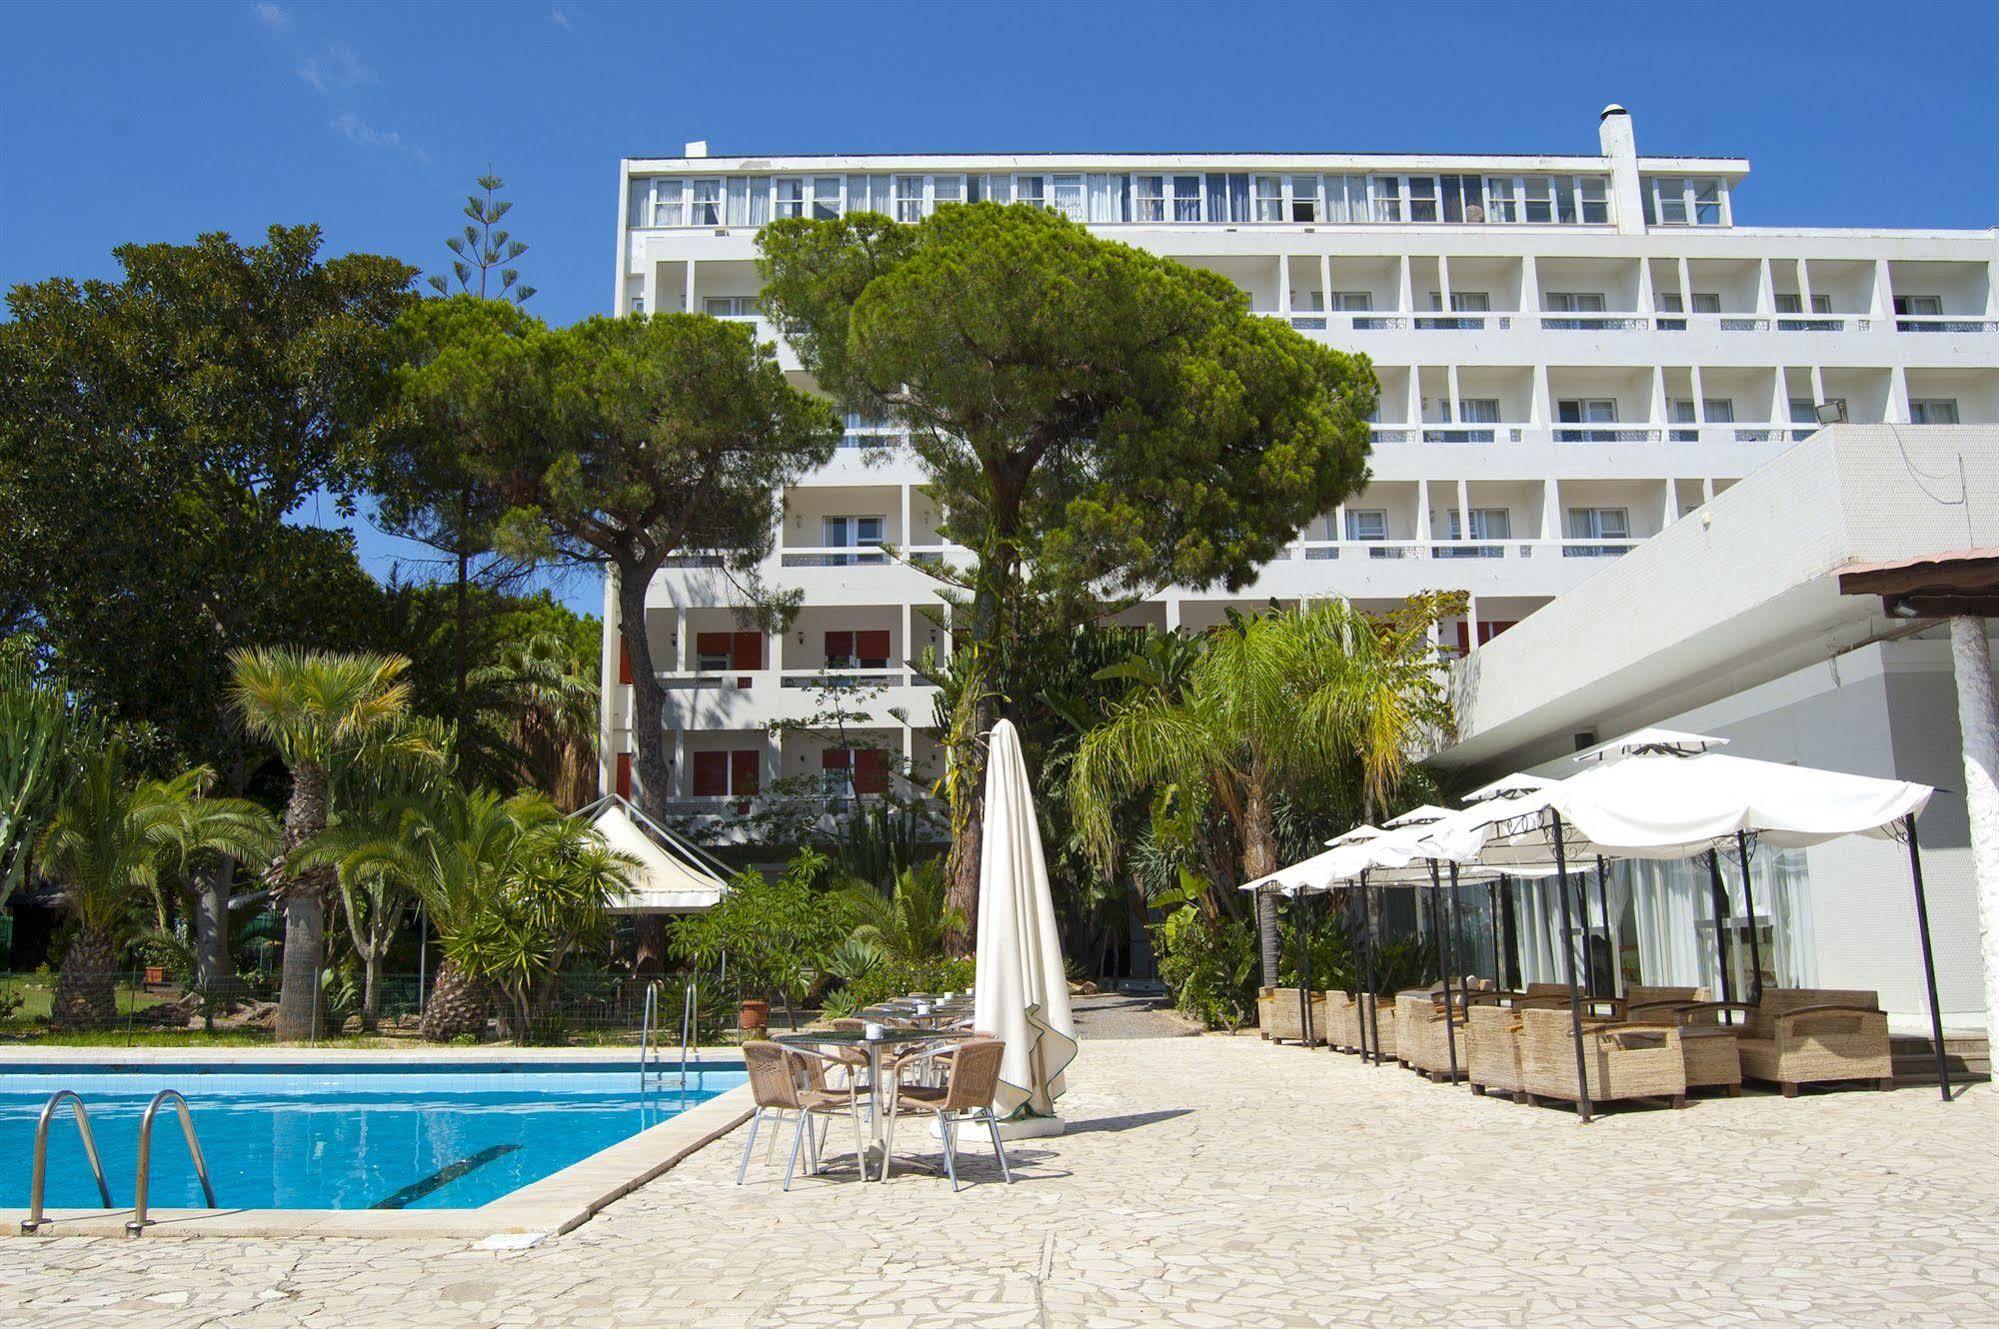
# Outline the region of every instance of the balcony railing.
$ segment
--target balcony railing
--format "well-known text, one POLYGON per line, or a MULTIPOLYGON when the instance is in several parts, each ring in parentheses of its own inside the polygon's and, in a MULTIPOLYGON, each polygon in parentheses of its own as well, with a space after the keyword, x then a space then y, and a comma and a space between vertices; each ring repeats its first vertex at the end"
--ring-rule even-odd
POLYGON ((1408 539, 1304 540, 1293 544, 1294 557, 1300 555, 1307 561, 1332 560, 1402 561, 1411 560, 1516 560, 1556 557, 1612 557, 1623 553, 1640 542, 1636 539, 1600 538, 1582 539, 1530 539, 1412 540, 1408 539))
POLYGON ((794 546, 780 550, 780 567, 819 567, 881 566, 891 562, 890 555, 880 546, 794 546))
POLYGON ((1999 330, 1999 319, 1954 315, 1896 315, 1896 327, 1899 332, 1920 333, 1947 333, 1972 334, 1999 330))

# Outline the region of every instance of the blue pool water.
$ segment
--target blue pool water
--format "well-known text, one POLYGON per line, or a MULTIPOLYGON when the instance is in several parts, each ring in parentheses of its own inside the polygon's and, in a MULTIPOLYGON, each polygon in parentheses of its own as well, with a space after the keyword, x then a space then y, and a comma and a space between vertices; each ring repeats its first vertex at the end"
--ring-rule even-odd
MULTIPOLYGON (((140 1114, 156 1091, 175 1087, 189 1100, 219 1205, 226 1208, 469 1208, 500 1198, 745 1081, 741 1064, 717 1063, 641 1093, 632 1057, 614 1062, 411 1063, 405 1062, 184 1063, 127 1066, 0 1062, 0 1209, 29 1205, 34 1128, 43 1103, 58 1088, 73 1088, 85 1099, 115 1205, 131 1205, 140 1114)), ((51 1129, 46 1203, 52 1208, 99 1208, 100 1203, 70 1111, 64 1106, 51 1129)), ((175 1116, 168 1107, 154 1121, 151 1205, 199 1208, 202 1196, 175 1116)))

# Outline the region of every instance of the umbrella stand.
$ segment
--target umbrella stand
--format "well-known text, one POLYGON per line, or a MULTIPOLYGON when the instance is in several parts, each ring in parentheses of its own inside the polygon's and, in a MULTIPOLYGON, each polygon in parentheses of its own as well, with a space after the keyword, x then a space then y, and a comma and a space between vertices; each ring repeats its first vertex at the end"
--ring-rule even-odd
POLYGON ((1430 896, 1432 923, 1436 938, 1436 948, 1447 1033, 1447 1045, 1451 1083, 1458 1083, 1458 1070, 1456 1040, 1451 997, 1452 976, 1449 971, 1446 954, 1445 917, 1440 905, 1441 891, 1437 861, 1433 858, 1429 862, 1432 881, 1430 896))
POLYGON ((1750 864, 1750 851, 1745 832, 1738 830, 1736 836, 1745 894, 1745 913, 1748 921, 1751 962, 1751 973, 1747 996, 1750 1004, 1759 1006, 1762 993, 1762 972, 1759 931, 1753 893, 1753 885, 1750 864))
POLYGON ((1366 1009, 1364 1023, 1367 1027, 1368 1040, 1372 1047, 1374 1064, 1383 1064, 1379 1037, 1378 998, 1374 992, 1375 982, 1373 965, 1374 955, 1374 932, 1371 899, 1367 890, 1366 874, 1364 870, 1359 877, 1366 944, 1365 950, 1367 991, 1365 995, 1366 1009))
POLYGON ((1914 813, 1902 819, 1906 829, 1926 983, 1939 1088, 1944 1102, 1952 1101, 1948 1075, 1947 1057, 1937 989, 1927 908, 1914 813))
POLYGON ((1716 952, 1721 1000, 1732 1003, 1735 999, 1732 977, 1729 971, 1726 941, 1726 925, 1727 902, 1718 861, 1718 852, 1711 848, 1707 853, 1710 881, 1710 890, 1715 918, 1716 938, 1716 952))
MULTIPOLYGON (((1565 977, 1568 985, 1574 1049, 1578 1076, 1577 1110, 1580 1122, 1586 1124, 1591 1120, 1592 1108, 1588 1090, 1580 998, 1573 947, 1564 945, 1565 977)), ((1560 897, 1564 936, 1573 937, 1572 920, 1562 823, 1560 814, 1549 808, 1552 824, 1558 892, 1560 897)))
POLYGON ((1618 966, 1616 962, 1617 949, 1613 941, 1613 929, 1608 907, 1606 877, 1607 865, 1604 855, 1597 855, 1596 860, 1596 877, 1599 911, 1605 936, 1609 970, 1603 996, 1616 998, 1618 986, 1618 966))

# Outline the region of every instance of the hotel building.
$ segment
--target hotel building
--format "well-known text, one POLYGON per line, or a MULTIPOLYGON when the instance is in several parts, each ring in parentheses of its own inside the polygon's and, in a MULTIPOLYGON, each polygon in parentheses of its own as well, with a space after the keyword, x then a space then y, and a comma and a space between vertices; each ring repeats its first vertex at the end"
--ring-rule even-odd
MULTIPOLYGON (((1247 293, 1253 311, 1372 359, 1381 387, 1368 486, 1316 520, 1242 592, 1176 588, 1124 615, 1127 621, 1200 631, 1239 610, 1338 595, 1378 608, 1425 587, 1467 591, 1469 609, 1444 640, 1470 653, 1815 433, 1821 422, 1978 424, 1999 421, 1999 232, 1759 225, 1745 160, 1640 155, 1629 114, 1609 107, 1593 154, 1141 154, 712 156, 698 143, 677 157, 625 159, 619 169, 615 311, 695 311, 759 324, 756 229, 768 219, 873 210, 908 222, 959 201, 1026 202, 1064 212, 1103 236, 1226 275, 1247 293)), ((715 559, 689 552, 648 587, 645 631, 667 687, 674 812, 697 820, 742 807, 782 778, 821 773, 838 788, 871 793, 891 778, 878 757, 817 735, 768 729, 821 708, 829 679, 866 685, 851 694, 868 742, 903 752, 916 772, 934 775, 939 752, 925 733, 934 694, 909 668, 925 647, 948 650, 928 563, 953 557, 922 474, 890 427, 853 417, 834 460, 786 492, 779 541, 763 571, 770 584, 802 591, 804 608, 782 637, 745 626, 715 559)), ((630 788, 630 709, 613 600, 606 597, 604 783, 630 788)), ((783 365, 803 387, 811 380, 782 345, 783 365)))

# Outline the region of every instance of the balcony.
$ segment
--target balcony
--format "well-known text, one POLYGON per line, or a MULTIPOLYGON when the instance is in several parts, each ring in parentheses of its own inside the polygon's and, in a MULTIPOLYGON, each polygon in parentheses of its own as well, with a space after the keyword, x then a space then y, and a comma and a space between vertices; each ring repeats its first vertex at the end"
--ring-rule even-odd
POLYGON ((1948 314, 1938 315, 1896 315, 1896 331, 1907 333, 1944 333, 1975 334, 1999 330, 1999 320, 1948 314))
POLYGON ((1560 557, 1615 557, 1637 546, 1639 540, 1599 537, 1584 539, 1367 540, 1299 541, 1292 548, 1307 560, 1517 560, 1560 557))

